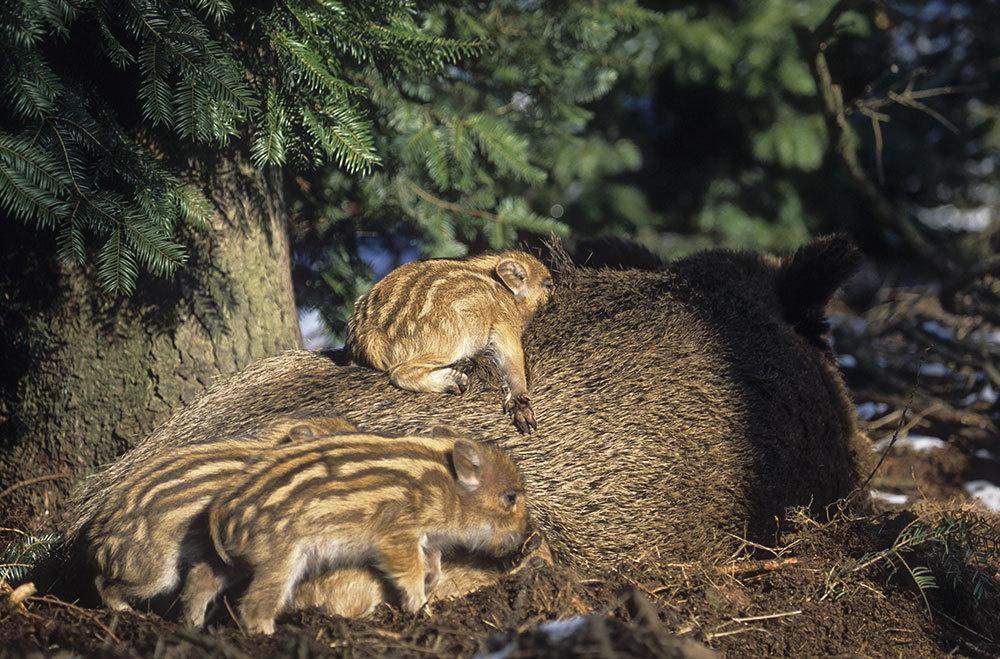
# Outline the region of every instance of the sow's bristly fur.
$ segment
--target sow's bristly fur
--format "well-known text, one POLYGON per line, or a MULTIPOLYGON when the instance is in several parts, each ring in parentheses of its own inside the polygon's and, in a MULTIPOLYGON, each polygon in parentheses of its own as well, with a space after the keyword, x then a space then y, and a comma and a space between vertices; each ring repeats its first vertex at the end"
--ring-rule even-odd
POLYGON ((845 237, 832 237, 806 245, 785 261, 751 252, 711 250, 682 259, 659 271, 575 268, 558 245, 554 248, 556 287, 552 302, 536 316, 523 338, 540 431, 527 438, 512 431, 498 406, 504 394, 495 370, 487 359, 478 359, 466 394, 449 398, 403 391, 391 386, 380 372, 339 364, 328 355, 295 350, 256 363, 204 393, 97 478, 81 495, 77 529, 99 510, 107 486, 125 477, 132 468, 176 447, 209 441, 224 432, 248 431, 275 415, 341 415, 366 431, 413 434, 436 424, 447 424, 463 435, 496 442, 511 455, 523 475, 529 512, 546 535, 555 559, 592 570, 610 569, 631 555, 657 555, 668 561, 724 557, 739 543, 733 536, 772 540, 776 521, 790 505, 812 505, 815 511, 852 492, 863 480, 867 448, 855 427, 853 409, 830 351, 817 345, 817 323, 832 292, 855 265, 857 253, 845 237))

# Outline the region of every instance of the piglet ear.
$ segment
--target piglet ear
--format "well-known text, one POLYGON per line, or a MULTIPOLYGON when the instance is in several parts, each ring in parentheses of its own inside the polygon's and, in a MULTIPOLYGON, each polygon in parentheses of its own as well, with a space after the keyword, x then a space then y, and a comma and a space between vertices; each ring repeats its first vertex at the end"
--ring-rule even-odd
POLYGON ((452 427, 443 425, 436 425, 430 429, 430 437, 437 438, 458 437, 458 434, 452 427))
POLYGON ((291 441, 301 441, 315 438, 316 436, 314 428, 310 425, 306 424, 299 424, 291 428, 288 433, 288 439, 291 441))
POLYGON ((496 267, 496 274, 505 285, 513 292, 515 296, 522 297, 527 296, 528 289, 527 272, 522 264, 514 260, 507 259, 500 262, 496 267))
POLYGON ((481 456, 478 446, 473 442, 466 439, 458 439, 455 443, 453 451, 453 461, 458 484, 466 490, 475 490, 482 484, 481 477, 481 456))

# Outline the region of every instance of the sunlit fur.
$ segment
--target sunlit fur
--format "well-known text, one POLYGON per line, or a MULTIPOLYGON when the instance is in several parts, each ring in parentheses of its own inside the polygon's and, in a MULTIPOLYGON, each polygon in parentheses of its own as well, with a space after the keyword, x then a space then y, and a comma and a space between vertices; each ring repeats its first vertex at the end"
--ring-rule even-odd
MULTIPOLYGON (((272 633, 274 616, 287 605, 299 580, 331 567, 368 565, 377 567, 400 592, 403 608, 414 613, 426 602, 425 578, 435 582, 440 571, 440 550, 458 546, 497 556, 512 553, 526 537, 529 528, 520 476, 511 461, 498 449, 456 437, 388 437, 364 434, 341 434, 274 448, 249 465, 244 480, 216 498, 209 509, 208 524, 218 554, 226 565, 219 565, 216 579, 207 578, 204 566, 193 570, 181 598, 191 607, 204 606, 224 586, 250 573, 253 577, 240 605, 241 618, 249 630, 272 633)), ((361 584, 362 594, 350 593, 351 581, 343 581, 349 597, 365 602, 365 611, 374 603, 367 591, 375 587, 361 584)), ((189 610, 186 615, 189 621, 200 621, 204 611, 189 610)))
MULTIPOLYGON (((778 259, 751 252, 710 250, 649 270, 574 267, 557 248, 552 269, 558 286, 551 302, 537 314, 523 337, 535 408, 543 422, 531 438, 512 431, 500 410, 504 386, 490 359, 477 358, 469 389, 461 396, 418 395, 391 386, 382 373, 344 363, 340 356, 299 350, 262 360, 217 383, 84 486, 78 498, 73 529, 83 528, 107 505, 107 494, 147 463, 212 442, 225 433, 246 432, 289 412, 307 415, 341 414, 372 433, 421 433, 434 424, 446 423, 462 434, 495 443, 511 455, 523 475, 532 521, 544 532, 554 559, 588 574, 603 575, 638 556, 670 562, 727 560, 749 540, 772 547, 778 526, 790 506, 808 506, 819 517, 839 508, 829 504, 854 492, 855 503, 867 498, 859 489, 870 472, 870 445, 855 427, 856 416, 833 355, 822 343, 821 320, 831 292, 850 275, 861 257, 846 238, 833 236, 802 246, 793 256, 778 259)), ((445 555, 442 579, 433 596, 452 583, 460 593, 497 577, 503 570, 481 571, 482 579, 468 569, 456 580, 454 562, 445 555)), ((316 589, 345 582, 337 573, 327 573, 316 589)), ((331 591, 324 601, 339 603, 339 593, 331 591)))
POLYGON ((418 392, 461 393, 468 385, 468 377, 454 366, 461 360, 483 353, 489 354, 503 373, 508 392, 504 408, 523 432, 535 427, 534 416, 530 406, 521 337, 537 310, 549 300, 552 288, 552 277, 546 267, 530 254, 515 250, 461 261, 444 259, 410 262, 391 272, 357 300, 354 315, 349 319, 346 346, 358 363, 389 372, 391 382, 401 388, 418 392))
POLYGON ((104 503, 79 533, 96 574, 95 585, 106 606, 116 610, 128 610, 131 602, 144 600, 175 589, 179 584, 182 566, 203 559, 207 536, 191 528, 193 520, 205 511, 214 496, 243 477, 246 465, 262 451, 284 443, 303 441, 307 438, 356 429, 341 417, 321 417, 307 422, 292 419, 275 421, 256 433, 220 438, 210 444, 179 449, 137 466, 124 478, 109 488, 104 503))

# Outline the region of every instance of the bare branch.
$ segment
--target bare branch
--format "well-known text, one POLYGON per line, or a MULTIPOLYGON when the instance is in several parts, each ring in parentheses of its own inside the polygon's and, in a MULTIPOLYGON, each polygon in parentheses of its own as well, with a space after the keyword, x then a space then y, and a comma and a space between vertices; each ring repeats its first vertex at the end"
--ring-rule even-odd
POLYGON ((875 139, 876 149, 876 161, 877 173, 880 185, 885 185, 885 180, 883 162, 883 145, 882 134, 880 125, 882 121, 888 122, 890 120, 889 116, 866 108, 862 107, 861 112, 871 118, 873 134, 875 139))
POLYGON ((832 150, 846 175, 851 186, 867 205, 869 210, 877 221, 898 233, 904 242, 928 265, 950 277, 958 268, 938 249, 930 245, 908 215, 897 210, 873 182, 869 179, 860 162, 853 139, 853 134, 847 121, 841 88, 833 82, 825 55, 827 44, 822 37, 832 32, 832 26, 843 12, 854 4, 848 0, 840 0, 815 31, 797 30, 800 51, 807 62, 813 75, 821 103, 821 111, 827 127, 832 150))
POLYGON ((888 97, 892 100, 903 105, 917 109, 927 114, 949 129, 953 134, 958 134, 959 130, 956 126, 936 111, 915 99, 912 94, 912 90, 907 90, 907 94, 898 94, 889 90, 888 97))

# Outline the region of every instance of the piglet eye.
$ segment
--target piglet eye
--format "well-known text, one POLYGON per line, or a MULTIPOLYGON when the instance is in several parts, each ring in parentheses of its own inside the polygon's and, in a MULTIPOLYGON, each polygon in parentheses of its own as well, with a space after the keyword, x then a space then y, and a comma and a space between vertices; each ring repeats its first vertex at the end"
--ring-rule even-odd
POLYGON ((510 491, 502 494, 502 500, 505 507, 511 508, 516 505, 518 496, 517 492, 510 491))

